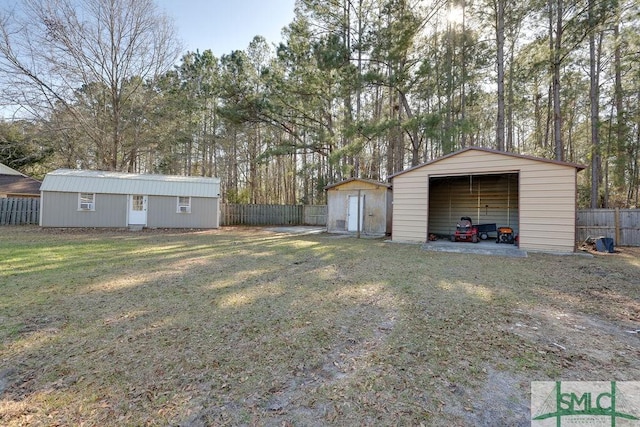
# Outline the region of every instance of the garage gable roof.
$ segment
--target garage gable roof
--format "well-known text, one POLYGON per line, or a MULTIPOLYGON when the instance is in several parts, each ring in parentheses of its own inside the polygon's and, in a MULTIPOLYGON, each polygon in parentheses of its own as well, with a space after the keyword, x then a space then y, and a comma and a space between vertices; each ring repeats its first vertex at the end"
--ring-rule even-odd
POLYGON ((359 178, 351 178, 329 185, 325 186, 324 189, 327 190, 340 186, 353 182, 361 182, 373 186, 382 186, 387 188, 391 188, 391 184, 386 183, 377 181, 359 178))
POLYGON ((220 197, 220 178, 215 178, 144 174, 134 174, 104 171, 94 171, 63 169, 59 169, 45 175, 40 191, 73 192, 81 192, 111 194, 131 194, 177 196, 208 197, 220 197))
POLYGON ((432 160, 399 172, 389 176, 390 179, 402 174, 424 167, 461 154, 470 151, 480 151, 504 156, 541 162, 556 164, 556 165, 574 168, 578 170, 582 170, 586 168, 586 166, 574 163, 566 162, 543 158, 532 156, 513 153, 480 147, 468 147, 463 149, 432 160))

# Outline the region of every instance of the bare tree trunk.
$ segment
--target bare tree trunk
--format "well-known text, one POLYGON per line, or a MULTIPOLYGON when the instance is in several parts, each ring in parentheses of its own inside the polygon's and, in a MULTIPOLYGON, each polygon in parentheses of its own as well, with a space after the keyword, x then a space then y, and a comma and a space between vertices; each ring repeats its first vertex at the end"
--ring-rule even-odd
MULTIPOLYGON (((600 206, 599 199, 599 191, 601 180, 601 154, 600 150, 599 125, 599 78, 600 64, 601 36, 597 48, 595 30, 591 30, 589 37, 590 67, 590 108, 591 130, 592 159, 591 166, 591 208, 597 208, 600 206)), ((594 6, 594 0, 589 0, 589 19, 592 24, 594 20, 593 12, 594 6)))
POLYGON ((623 100, 624 97, 622 85, 621 46, 622 41, 620 35, 620 6, 618 6, 615 26, 614 27, 614 102, 616 110, 616 142, 614 151, 616 158, 614 173, 614 182, 617 186, 621 186, 624 182, 624 176, 625 164, 624 160, 625 144, 625 140, 627 136, 627 129, 625 121, 624 105, 623 100))
MULTIPOLYGON (((629 161, 630 177, 628 185, 626 206, 630 206, 632 202, 636 207, 639 206, 640 192, 640 167, 639 163, 640 157, 640 126, 636 126, 635 144, 631 143, 629 149, 630 159, 629 161)), ((639 91, 636 98, 636 109, 640 109, 640 91, 639 91)))
POLYGON ((538 92, 539 89, 536 85, 535 89, 534 100, 534 106, 535 128, 535 141, 536 147, 542 147, 544 143, 543 132, 542 133, 543 125, 541 101, 542 97, 538 92))
MULTIPOLYGON (((610 185, 609 180, 610 176, 609 169, 609 161, 605 161, 604 166, 603 175, 604 173, 604 193, 603 208, 609 208, 610 192, 609 194, 610 185)), ((612 134, 614 129, 610 125, 608 128, 607 144, 606 146, 605 159, 609 159, 611 155, 613 140, 612 134)), ((614 105, 611 105, 609 116, 609 123, 613 123, 614 105)))
MULTIPOLYGON (((562 119, 561 114, 560 85, 561 50, 562 44, 563 22, 563 0, 557 0, 556 21, 556 26, 554 48, 552 52, 553 84, 553 112, 554 134, 554 147, 555 159, 559 161, 564 161, 564 150, 562 140, 562 119)), ((551 6, 550 11, 554 9, 551 6)))
MULTIPOLYGON (((394 158, 396 152, 397 134, 395 127, 388 129, 388 141, 386 157, 387 160, 386 165, 386 175, 389 176, 396 172, 394 158)), ((388 89, 388 116, 391 121, 395 118, 395 111, 396 106, 394 104, 395 99, 393 90, 390 86, 388 89)), ((390 82, 392 75, 391 67, 387 67, 387 78, 390 82)))
POLYGON ((506 151, 514 151, 514 122, 513 118, 514 114, 513 110, 514 106, 514 70, 515 42, 511 44, 510 50, 509 73, 507 92, 506 119, 506 151))
POLYGON ((505 151, 505 108, 504 85, 504 24, 505 0, 496 0, 496 25, 497 55, 497 103, 496 140, 497 149, 500 151, 505 151))

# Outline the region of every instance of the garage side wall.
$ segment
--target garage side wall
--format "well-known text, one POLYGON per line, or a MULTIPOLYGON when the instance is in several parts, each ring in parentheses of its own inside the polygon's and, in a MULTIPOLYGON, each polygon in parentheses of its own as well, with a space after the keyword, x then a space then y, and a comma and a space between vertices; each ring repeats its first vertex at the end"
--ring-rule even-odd
POLYGON ((147 221, 147 227, 168 228, 219 228, 219 199, 213 198, 191 197, 191 213, 177 213, 177 196, 149 196, 148 200, 147 221))
POLYGON ((127 201, 127 195, 102 194, 95 193, 95 211, 78 210, 78 193, 70 192, 52 192, 44 191, 41 197, 41 226, 46 227, 126 227, 127 201))
POLYGON ((392 240, 402 242, 424 242, 427 240, 428 206, 429 195, 428 192, 428 174, 421 168, 398 176, 393 178, 393 202, 392 225, 392 240))
POLYGON ((426 242, 427 236, 429 188, 428 184, 430 176, 450 176, 476 174, 519 173, 519 207, 520 211, 519 232, 520 247, 525 250, 573 252, 575 248, 576 188, 576 169, 571 166, 500 154, 492 152, 469 150, 417 168, 393 177, 394 195, 392 237, 394 241, 407 242, 426 242))
POLYGON ((521 217, 520 226, 520 247, 527 250, 570 252, 575 251, 576 241, 576 189, 577 173, 576 169, 568 167, 547 167, 552 166, 541 163, 522 171, 520 178, 520 213, 521 217))

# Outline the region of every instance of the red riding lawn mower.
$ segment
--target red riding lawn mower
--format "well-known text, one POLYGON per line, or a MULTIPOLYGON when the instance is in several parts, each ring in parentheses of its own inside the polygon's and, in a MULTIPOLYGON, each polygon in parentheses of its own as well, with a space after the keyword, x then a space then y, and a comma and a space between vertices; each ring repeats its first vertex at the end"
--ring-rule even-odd
POLYGON ((456 224, 456 229, 455 233, 450 238, 452 242, 457 242, 461 241, 477 243, 479 242, 478 229, 477 227, 473 226, 472 221, 470 217, 461 217, 460 222, 456 224))

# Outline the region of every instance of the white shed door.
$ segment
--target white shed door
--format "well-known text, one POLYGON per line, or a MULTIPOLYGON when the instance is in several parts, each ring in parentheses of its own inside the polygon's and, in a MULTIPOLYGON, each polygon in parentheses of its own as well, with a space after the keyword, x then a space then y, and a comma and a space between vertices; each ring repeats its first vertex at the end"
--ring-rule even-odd
POLYGON ((146 225, 147 221, 147 195, 131 195, 129 198, 129 225, 146 225))
POLYGON ((362 231, 363 220, 364 214, 364 196, 360 196, 360 211, 359 226, 358 223, 358 196, 349 196, 348 209, 348 218, 347 231, 362 231))

